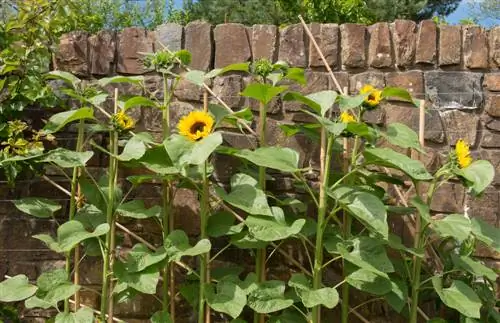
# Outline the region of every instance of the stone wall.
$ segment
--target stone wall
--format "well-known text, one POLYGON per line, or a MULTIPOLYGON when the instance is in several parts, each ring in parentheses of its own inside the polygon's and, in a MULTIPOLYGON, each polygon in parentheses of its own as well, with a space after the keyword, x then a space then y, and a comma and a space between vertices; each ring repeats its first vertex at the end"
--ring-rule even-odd
MULTIPOLYGON (((431 20, 418 23, 399 19, 393 23, 379 23, 369 26, 358 24, 311 24, 311 29, 341 85, 354 94, 365 82, 378 86, 398 86, 407 88, 416 98, 426 99, 427 110, 425 136, 428 153, 422 160, 432 169, 441 164, 440 152, 446 152, 458 138, 465 138, 472 146, 474 156, 488 159, 500 171, 500 26, 487 30, 477 26, 437 26, 431 20)), ((166 46, 172 50, 187 49, 193 53, 191 68, 205 70, 265 57, 274 60, 285 60, 292 65, 305 68, 308 84, 301 89, 305 94, 327 89, 336 89, 300 24, 281 28, 269 25, 244 26, 239 24, 210 25, 203 22, 193 22, 184 27, 174 24, 162 25, 155 32, 137 28, 128 28, 119 33, 103 31, 93 36, 79 31, 62 36, 56 63, 58 69, 69 71, 89 81, 117 74, 136 75, 145 74, 150 89, 161 89, 161 78, 142 67, 140 52, 152 52, 166 46)), ((41 196, 67 201, 67 197, 42 180, 21 180, 14 190, 0 184, 0 275, 26 273, 33 279, 44 269, 62 265, 61 259, 29 236, 42 232, 55 231, 55 221, 28 218, 16 211, 10 200, 23 196, 41 196)), ((299 151, 303 166, 317 166, 317 147, 303 137, 286 138, 280 131, 279 124, 309 120, 297 104, 277 100, 270 110, 268 137, 271 144, 291 147, 299 151)), ((235 111, 245 106, 258 107, 255 103, 237 96, 249 79, 236 73, 215 78, 212 87, 235 111)), ((481 199, 468 202, 470 216, 481 216, 492 225, 499 226, 500 173, 481 199)), ((379 111, 366 115, 371 122, 381 125, 398 121, 417 129, 418 112, 400 101, 387 102, 379 111)), ((175 205, 176 223, 192 236, 197 234, 195 197, 188 191, 180 190, 177 195, 175 205)), ((461 186, 450 183, 440 189, 431 208, 438 213, 461 212, 467 196, 461 186)), ((201 105, 202 91, 191 83, 181 82, 175 93, 176 102, 172 108, 174 119, 201 105)), ((151 297, 141 297, 134 306, 120 305, 116 308, 117 316, 131 322, 138 322, 148 317, 158 305, 151 297)), ((161 116, 156 110, 144 109, 135 112, 139 129, 159 134, 161 130, 161 116)), ((99 266, 92 260, 84 259, 82 266, 83 283, 90 286, 100 283, 99 266)), ((149 240, 158 242, 158 230, 146 223, 130 222, 129 226, 149 240)), ((216 157, 217 180, 226 181, 235 166, 232 161, 216 157)), ((224 135, 227 144, 239 147, 248 146, 251 139, 227 130, 224 135)), ((135 194, 151 203, 159 200, 158 187, 148 185, 135 194)), ((480 248, 476 253, 493 266, 500 269, 500 256, 480 248)), ((59 145, 72 146, 76 134, 68 132, 59 139, 59 145)), ((274 190, 284 191, 293 187, 285 178, 272 184, 274 190)), ((97 170, 107 166, 105 156, 92 159, 92 167, 97 170)), ((84 291, 85 302, 94 306, 98 300, 94 293, 84 291)), ((229 256, 239 261, 248 255, 235 252, 229 256)), ((122 86, 121 90, 140 94, 137 89, 122 86)), ((37 317, 40 313, 33 311, 25 313, 26 317, 37 317)), ((54 177, 57 182, 67 186, 65 178, 54 177)), ((125 235, 124 244, 132 244, 131 238, 125 235)), ((285 273, 288 264, 280 263, 285 273)))

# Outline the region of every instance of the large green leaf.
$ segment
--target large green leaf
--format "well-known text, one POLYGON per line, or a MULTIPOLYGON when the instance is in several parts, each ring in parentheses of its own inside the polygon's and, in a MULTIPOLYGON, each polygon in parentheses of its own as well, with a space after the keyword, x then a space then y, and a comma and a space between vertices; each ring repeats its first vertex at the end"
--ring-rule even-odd
POLYGON ((257 288, 251 292, 248 296, 248 304, 251 309, 258 313, 265 314, 282 310, 289 307, 293 304, 293 300, 285 298, 284 292, 286 287, 284 281, 270 280, 258 284, 257 288))
POLYGON ((328 90, 326 91, 322 91, 310 94, 305 96, 298 92, 290 92, 285 95, 283 99, 287 101, 295 100, 305 104, 314 110, 317 115, 324 117, 328 111, 332 108, 335 103, 338 94, 334 91, 328 90))
POLYGON ((150 250, 148 247, 143 244, 137 244, 127 253, 127 259, 125 265, 128 272, 132 273, 139 272, 143 270, 164 260, 168 256, 164 248, 160 248, 155 251, 150 250))
POLYGON ((140 200, 133 200, 122 204, 115 210, 123 216, 137 219, 158 218, 160 217, 162 210, 161 206, 156 205, 148 209, 144 206, 144 201, 140 200))
POLYGON ((55 318, 55 323, 86 323, 93 322, 94 317, 93 312, 90 308, 85 307, 80 309, 76 312, 64 313, 65 312, 58 313, 56 317, 55 318))
POLYGON ((387 87, 383 89, 382 94, 382 98, 397 98, 412 103, 416 106, 418 106, 418 102, 414 101, 409 92, 405 89, 394 87, 387 87))
POLYGON ((67 252, 74 248, 78 244, 86 239, 93 238, 103 235, 109 230, 109 226, 106 222, 100 225, 92 232, 87 231, 82 223, 78 221, 72 220, 61 225, 57 230, 57 236, 56 240, 49 235, 45 234, 41 234, 33 236, 35 238, 42 241, 52 250, 59 253, 67 252))
POLYGON ((118 75, 118 76, 103 78, 98 81, 98 83, 101 87, 105 87, 110 84, 115 83, 128 83, 138 85, 144 83, 144 76, 124 76, 118 75))
POLYGON ((350 274, 346 279, 346 282, 352 286, 362 291, 381 296, 389 293, 392 289, 392 285, 390 280, 371 271, 364 269, 359 269, 350 274))
POLYGON ((42 273, 37 280, 37 285, 41 291, 45 291, 46 292, 50 291, 58 286, 68 282, 68 275, 65 269, 59 268, 61 269, 57 269, 42 273))
POLYGON ((293 223, 289 224, 285 222, 278 222, 275 218, 267 216, 255 215, 250 215, 245 219, 245 223, 248 228, 250 233, 257 239, 268 242, 273 241, 282 240, 295 235, 300 232, 305 223, 305 219, 296 219, 293 223))
POLYGON ((140 137, 135 136, 131 138, 130 138, 126 144, 121 154, 117 156, 118 159, 122 161, 127 161, 140 159, 145 153, 146 151, 146 145, 143 140, 142 141, 140 137))
POLYGON ((340 95, 338 99, 338 101, 339 107, 341 111, 344 111, 356 108, 362 105, 366 97, 366 95, 349 96, 350 95, 340 95))
POLYGON ((24 275, 17 275, 0 282, 0 302, 15 302, 23 300, 28 298, 35 294, 38 288, 35 286, 30 284, 28 278, 24 275))
POLYGON ((47 123, 43 128, 44 132, 49 133, 54 133, 59 131, 65 126, 71 122, 83 119, 94 119, 93 109, 89 108, 80 108, 80 109, 61 112, 53 115, 49 119, 47 123))
POLYGON ((442 288, 442 279, 438 276, 434 276, 432 279, 432 283, 434 288, 445 305, 456 310, 467 317, 476 318, 480 319, 480 310, 482 306, 481 300, 474 291, 473 289, 463 282, 458 280, 454 280, 449 288, 442 288))
POLYGON ((391 144, 404 148, 412 148, 420 152, 424 152, 420 144, 418 134, 410 128, 404 124, 400 123, 392 123, 387 126, 386 132, 380 132, 391 144))
POLYGON ((492 182, 494 178, 495 174, 495 170, 490 161, 482 160, 475 161, 467 167, 459 170, 458 174, 466 179, 468 185, 471 191, 474 195, 478 195, 482 193, 492 182))
POLYGON ((128 287, 132 288, 142 293, 149 294, 156 294, 157 285, 159 280, 159 269, 155 266, 150 266, 143 270, 139 272, 129 272, 126 265, 120 261, 116 261, 114 265, 113 271, 119 283, 124 284, 128 287))
POLYGON ((52 307, 56 307, 59 302, 70 297, 76 293, 81 287, 68 282, 64 282, 54 287, 49 291, 42 293, 39 290, 36 295, 31 297, 25 301, 25 306, 28 308, 34 308, 39 307, 45 309, 52 307))
POLYGON ((140 96, 135 96, 131 98, 124 102, 123 109, 127 110, 134 107, 156 107, 156 103, 150 99, 140 96))
POLYGON ((346 186, 336 188, 334 191, 328 191, 328 194, 338 201, 342 206, 361 222, 372 231, 379 234, 386 239, 388 238, 389 230, 387 222, 387 212, 385 206, 378 197, 370 193, 364 191, 360 191, 346 186))
POLYGON ((216 76, 221 75, 228 72, 249 72, 249 67, 250 63, 248 62, 244 62, 246 63, 236 63, 228 65, 223 68, 218 68, 211 71, 205 74, 204 78, 207 79, 212 78, 216 76))
POLYGON ((255 150, 249 150, 245 149, 234 152, 235 156, 245 159, 259 166, 265 167, 286 172, 297 172, 299 169, 298 162, 299 164, 299 155, 294 149, 279 147, 262 147, 255 150))
POLYGON ((231 281, 222 280, 218 282, 217 287, 215 292, 213 286, 209 285, 207 287, 205 296, 208 304, 211 308, 218 312, 225 313, 229 315, 233 318, 237 318, 242 312, 247 302, 247 298, 245 293, 238 285, 231 281))
POLYGON ((493 248, 500 252, 500 230, 493 225, 489 224, 482 220, 475 217, 471 219, 471 230, 474 235, 476 239, 493 248))
POLYGON ((352 240, 352 247, 350 253, 347 248, 339 246, 338 250, 344 259, 354 264, 359 267, 376 273, 383 276, 387 276, 384 273, 394 272, 394 268, 390 260, 387 255, 383 241, 373 238, 365 236, 361 236, 352 240))
POLYGON ((338 292, 333 288, 320 288, 315 290, 311 288, 311 284, 309 280, 305 275, 301 274, 292 274, 292 276, 288 283, 290 287, 293 287, 300 298, 305 307, 310 308, 320 305, 322 305, 328 308, 334 308, 338 304, 339 298, 338 292))
POLYGON ((479 277, 483 276, 487 277, 490 281, 496 281, 498 275, 490 268, 477 261, 476 261, 471 258, 466 256, 457 255, 452 253, 451 258, 455 266, 468 272, 474 275, 479 277))
POLYGON ((412 159, 407 156, 387 148, 368 148, 364 151, 365 163, 368 165, 378 165, 397 169, 402 171, 413 179, 419 181, 428 181, 433 179, 432 175, 428 173, 424 166, 420 161, 412 159))
POLYGON ((171 320, 170 314, 166 311, 159 311, 155 313, 154 313, 152 317, 150 319, 151 323, 173 323, 172 318, 171 320))
POLYGON ((235 245, 237 248, 242 249, 259 249, 264 248, 267 246, 267 242, 260 240, 257 239, 247 231, 244 231, 237 234, 232 235, 230 239, 231 244, 235 245))
POLYGON ((49 79, 58 79, 63 81, 68 85, 70 85, 73 89, 77 89, 77 88, 81 82, 79 78, 72 74, 68 72, 57 70, 53 71, 51 71, 45 76, 49 79))
POLYGON ((243 96, 252 98, 257 100, 266 105, 276 96, 285 91, 288 88, 285 86, 273 86, 269 84, 251 83, 245 88, 241 94, 243 96))
POLYGON ((167 237, 164 241, 164 247, 166 251, 169 261, 176 261, 180 260, 182 256, 196 256, 210 251, 211 247, 210 241, 207 239, 203 239, 199 241, 193 246, 189 245, 189 240, 185 232, 181 230, 173 230, 167 237))
POLYGON ((215 150, 219 146, 223 143, 222 135, 218 132, 216 132, 196 142, 191 141, 184 137, 179 135, 174 135, 168 138, 164 143, 165 148, 170 159, 179 167, 186 165, 200 165, 204 163, 215 150))
POLYGON ((426 225, 432 221, 430 214, 430 209, 428 205, 418 196, 415 196, 410 199, 410 203, 418 210, 419 215, 423 221, 423 224, 426 225))
POLYGON ((146 151, 139 161, 144 167, 153 172, 160 175, 166 175, 177 174, 180 172, 179 168, 175 167, 172 162, 164 146, 160 145, 151 148, 146 151))
POLYGON ((408 298, 408 288, 405 282, 397 278, 392 277, 391 281, 392 289, 390 293, 389 293, 384 296, 389 305, 399 313, 400 313, 407 304, 408 298))
POLYGON ((236 218, 232 214, 228 212, 223 211, 214 214, 210 216, 207 222, 207 234, 211 237, 220 237, 226 235, 233 235, 241 232, 244 226, 244 223, 234 224, 236 218))
POLYGON ((62 206, 49 199, 43 198, 31 197, 27 197, 13 202, 16 208, 22 212, 26 213, 32 216, 39 218, 49 218, 53 217, 55 212, 59 211, 62 206))
POLYGON ((216 188, 218 195, 226 202, 252 215, 263 215, 272 216, 272 211, 268 204, 266 195, 262 190, 257 187, 258 184, 256 180, 247 174, 240 173, 234 175, 231 179, 231 191, 229 194, 220 188, 216 188))
POLYGON ((68 168, 81 167, 85 166, 90 159, 93 155, 93 151, 79 152, 69 150, 62 148, 58 148, 49 152, 39 160, 42 162, 53 163, 63 168, 68 168))
POLYGON ((471 232, 471 223, 470 219, 461 214, 451 214, 441 219, 433 221, 431 225, 432 229, 439 234, 442 238, 451 237, 455 238, 459 241, 463 241, 467 239, 471 232))

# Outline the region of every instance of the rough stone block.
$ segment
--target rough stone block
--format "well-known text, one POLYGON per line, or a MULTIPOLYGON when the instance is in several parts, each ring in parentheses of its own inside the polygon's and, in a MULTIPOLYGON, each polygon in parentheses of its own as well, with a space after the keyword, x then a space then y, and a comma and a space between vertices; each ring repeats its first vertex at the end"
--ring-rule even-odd
POLYGON ((500 95, 496 94, 487 94, 486 97, 485 111, 491 116, 496 117, 500 117, 500 95))
POLYGON ((420 22, 419 26, 419 30, 417 35, 416 50, 416 63, 429 64, 435 64, 436 60, 437 29, 436 24, 433 20, 425 20, 420 22))
POLYGON ((486 31, 482 28, 478 26, 463 26, 463 41, 464 61, 467 68, 473 69, 488 68, 488 40, 486 31))
POLYGON ((88 40, 90 48, 90 71, 92 75, 110 75, 113 73, 115 61, 116 41, 116 32, 103 30, 99 32, 95 35, 90 36, 88 40))
MULTIPOLYGON (((312 23, 309 27, 328 64, 331 68, 335 68, 338 66, 339 46, 339 26, 336 24, 324 24, 312 23)), ((309 67, 323 67, 324 64, 312 42, 309 42, 309 67)))
POLYGON ((493 166, 495 169, 495 176, 492 184, 500 184, 500 150, 481 150, 480 154, 480 158, 483 159, 490 161, 493 166))
POLYGON ((398 87, 404 88, 409 91, 412 96, 418 98, 424 98, 424 80, 423 73, 419 71, 410 71, 406 72, 395 72, 387 73, 385 77, 387 86, 398 87))
POLYGON ((87 76, 89 71, 88 56, 88 32, 74 31, 60 36, 59 49, 56 55, 56 63, 57 69, 69 72, 79 76, 87 76))
MULTIPOLYGON (((324 90, 330 89, 329 77, 327 73, 321 72, 317 72, 309 71, 305 73, 306 79, 306 85, 302 87, 297 84, 290 85, 290 89, 294 91, 299 91, 305 95, 313 93, 324 90)), ((305 107, 300 103, 292 101, 284 101, 283 106, 284 110, 288 112, 293 111, 298 111, 305 107)))
POLYGON ((388 102, 384 102, 380 105, 384 110, 386 114, 386 123, 389 124, 397 122, 402 123, 413 129, 414 131, 418 131, 418 121, 416 123, 415 120, 418 120, 419 112, 415 107, 403 102, 390 101, 388 102))
MULTIPOLYGON (((230 108, 235 109, 239 109, 242 105, 244 98, 239 94, 242 90, 242 82, 243 84, 242 76, 238 75, 231 75, 229 76, 220 76, 215 78, 213 88, 213 92, 221 98, 230 108)), ((219 103, 214 97, 212 100, 213 103, 219 103)))
POLYGON ((279 52, 278 59, 287 62, 290 66, 299 67, 307 67, 307 61, 304 35, 303 26, 300 24, 294 24, 284 28, 280 30, 280 39, 279 52))
POLYGON ((403 67, 410 66, 414 63, 415 55, 417 32, 417 26, 414 21, 406 20, 397 20, 392 24, 393 32, 393 38, 395 50, 396 60, 396 64, 403 67))
POLYGON ((117 317, 132 317, 136 318, 149 319, 152 313, 161 310, 161 304, 157 300, 154 295, 150 295, 139 293, 132 299, 128 301, 115 304, 114 308, 114 312, 117 317))
POLYGON ((193 69, 201 70, 205 71, 211 69, 213 49, 212 25, 203 21, 193 21, 185 26, 185 48, 192 53, 192 61, 190 65, 193 69))
POLYGON ((440 109, 476 109, 480 107, 483 101, 483 95, 481 89, 482 73, 429 71, 425 73, 425 81, 426 93, 434 106, 440 109))
POLYGON ((449 110, 440 112, 441 117, 445 128, 449 145, 454 145, 459 139, 463 139, 471 145, 471 147, 475 147, 478 134, 479 121, 479 117, 473 113, 469 113, 458 110, 449 110))
POLYGON ((182 77, 174 91, 174 95, 180 100, 193 101, 202 101, 204 89, 201 87, 183 78, 182 77))
POLYGON ((128 74, 143 74, 147 71, 143 64, 143 54, 139 53, 153 53, 154 33, 149 32, 142 28, 134 27, 130 27, 125 29, 118 35, 118 46, 117 69, 117 73, 128 74))
POLYGON ((214 30, 215 50, 215 68, 222 68, 231 64, 245 62, 251 60, 251 54, 250 43, 245 25, 234 23, 217 25, 214 30))
POLYGON ((380 89, 386 86, 384 75, 384 73, 378 72, 364 72, 350 76, 350 86, 349 90, 351 94, 357 94, 362 87, 367 84, 370 84, 375 87, 380 89))
POLYGON ((357 68, 364 67, 366 62, 366 56, 365 51, 366 47, 366 26, 359 24, 348 23, 340 25, 341 37, 341 53, 342 63, 344 67, 351 68, 357 68))
POLYGON ((174 23, 167 23, 157 26, 155 32, 156 38, 155 47, 155 51, 162 51, 164 48, 164 46, 171 51, 178 51, 182 49, 183 35, 183 28, 181 25, 174 23))
POLYGON ((453 213, 451 212, 459 213, 463 213, 463 205, 465 197, 465 190, 461 184, 449 183, 445 183, 437 189, 431 204, 431 210, 436 212, 440 212, 453 213))
POLYGON ((489 73, 484 75, 483 87, 489 91, 500 92, 500 73, 489 73))
POLYGON ((493 132, 489 131, 484 131, 481 143, 481 147, 486 148, 500 148, 500 133, 493 132))
POLYGON ((254 25, 252 28, 252 47, 253 59, 256 60, 261 58, 265 58, 271 61, 275 61, 277 46, 278 34, 278 30, 277 26, 273 25, 254 25))
POLYGON ((453 65, 459 65, 461 61, 462 47, 462 38, 461 36, 462 30, 461 26, 439 25, 439 66, 453 65))
POLYGON ((496 26, 489 31, 489 38, 490 60, 490 66, 493 68, 498 67, 496 68, 500 68, 500 26, 496 26))
POLYGON ((392 44, 389 27, 388 23, 382 22, 368 27, 368 31, 370 38, 368 53, 368 62, 369 66, 377 68, 388 67, 392 66, 393 62, 392 55, 392 44))
MULTIPOLYGON (((438 111, 433 109, 431 109, 426 111, 425 116, 425 126, 424 139, 431 142, 440 144, 444 142, 445 137, 444 134, 444 130, 440 115, 438 111)), ((419 116, 416 114, 414 114, 413 123, 413 129, 418 129, 419 121, 419 116)))

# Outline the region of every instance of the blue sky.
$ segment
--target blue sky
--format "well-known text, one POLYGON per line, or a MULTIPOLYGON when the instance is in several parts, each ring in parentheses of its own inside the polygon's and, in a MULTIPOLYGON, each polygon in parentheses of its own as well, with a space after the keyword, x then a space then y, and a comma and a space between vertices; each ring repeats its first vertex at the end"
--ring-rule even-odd
MULTIPOLYGON (((447 17, 446 18, 447 21, 452 24, 456 24, 462 19, 468 18, 470 9, 469 5, 467 4, 467 0, 462 0, 461 4, 459 6, 456 11, 447 17)), ((500 25, 500 21, 496 20, 489 19, 480 21, 480 24, 489 27, 493 25, 500 25)), ((182 5, 182 0, 174 0, 174 1, 177 7, 182 5)), ((479 0, 468 0, 471 1, 481 1, 479 0)))

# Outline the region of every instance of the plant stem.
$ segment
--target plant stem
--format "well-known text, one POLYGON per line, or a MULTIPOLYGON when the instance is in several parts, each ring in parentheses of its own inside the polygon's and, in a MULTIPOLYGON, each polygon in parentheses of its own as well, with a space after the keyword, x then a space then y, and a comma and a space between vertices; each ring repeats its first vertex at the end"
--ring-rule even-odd
MULTIPOLYGON (((346 283, 342 285, 342 296, 341 319, 341 323, 348 323, 348 317, 350 312, 349 299, 349 292, 350 286, 346 283)), ((351 235, 352 223, 352 217, 346 212, 344 212, 344 222, 343 235, 344 239, 349 239, 351 235)), ((353 148, 352 148, 350 164, 347 165, 347 168, 352 167, 356 164, 356 160, 360 142, 360 138, 356 136, 354 140, 353 148)), ((347 276, 345 261, 343 263, 343 279, 345 280, 347 276)), ((362 112, 358 116, 358 120, 362 120, 362 112)), ((352 184, 352 180, 347 180, 352 184)), ((345 171, 349 172, 349 168, 345 171)), ((348 151, 346 155, 349 153, 348 151)))
MULTIPOLYGON (((266 280, 266 248, 261 248, 256 250, 256 270, 257 282, 260 283, 266 280)), ((259 108, 259 147, 266 147, 266 128, 267 108, 265 104, 261 102, 259 108)), ((266 189, 266 167, 259 167, 259 186, 264 193, 266 189)), ((254 323, 264 323, 264 315, 256 313, 254 315, 254 323)))
POLYGON ((110 229, 106 235, 106 252, 103 261, 102 283, 101 302, 101 321, 104 322, 106 318, 106 312, 108 315, 108 321, 112 321, 112 313, 108 313, 108 308, 113 308, 108 304, 113 301, 112 299, 112 291, 110 286, 112 275, 112 270, 110 270, 112 264, 113 254, 115 225, 114 212, 114 194, 116 183, 117 165, 117 161, 115 157, 118 153, 118 133, 113 129, 110 133, 110 155, 108 179, 108 197, 106 215, 107 222, 110 227, 110 229))
MULTIPOLYGON (((80 167, 74 167, 71 182, 70 204, 69 209, 69 220, 73 220, 76 213, 77 205, 76 197, 78 192, 78 180, 80 172, 80 167)), ((84 121, 83 119, 79 121, 77 139, 75 151, 81 152, 83 144, 84 138, 84 121)), ((68 280, 71 280, 71 250, 66 255, 66 262, 65 267, 68 278, 68 280)), ((79 260, 77 256, 79 257, 79 252, 77 253, 75 249, 75 258, 74 262, 75 270, 75 284, 78 284, 78 281, 76 281, 78 277, 77 273, 79 269, 79 260)), ((64 312, 69 314, 69 297, 64 302, 64 312)), ((75 301, 79 301, 79 294, 77 291, 75 294, 75 301)))
MULTIPOLYGON (((334 137, 329 135, 327 139, 326 129, 322 128, 321 135, 321 153, 320 158, 321 162, 320 175, 320 182, 319 203, 317 221, 316 237, 313 276, 313 290, 321 289, 322 281, 323 255, 323 237, 325 226, 325 219, 327 203, 327 194, 326 192, 329 180, 331 157, 331 152, 333 145, 334 137)), ((317 323, 321 322, 321 306, 317 305, 312 310, 312 322, 317 323)))
MULTIPOLYGON (((208 217, 209 209, 209 184, 207 176, 207 162, 205 162, 203 169, 203 182, 201 198, 200 205, 200 239, 206 239, 207 237, 206 229, 208 217)), ((205 284, 209 282, 208 279, 208 269, 209 257, 208 253, 200 254, 200 279, 199 302, 198 319, 198 323, 202 323, 205 322, 205 284)))
MULTIPOLYGON (((411 293, 410 316, 409 323, 417 323, 418 315, 418 306, 420 287, 421 276, 420 274, 422 263, 423 258, 414 256, 413 263, 413 269, 411 287, 411 293)), ((422 239, 422 223, 420 214, 417 214, 415 224, 415 234, 414 247, 416 251, 420 250, 423 246, 424 239, 422 239)), ((414 183, 416 194, 416 196, 420 197, 420 191, 418 183, 414 183)), ((427 200, 430 201, 430 198, 427 200)))

